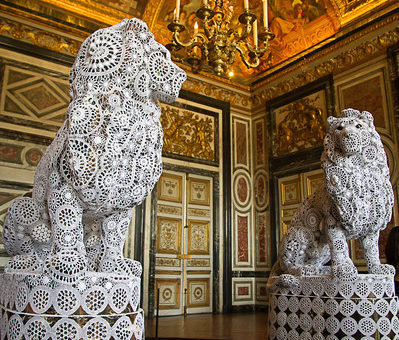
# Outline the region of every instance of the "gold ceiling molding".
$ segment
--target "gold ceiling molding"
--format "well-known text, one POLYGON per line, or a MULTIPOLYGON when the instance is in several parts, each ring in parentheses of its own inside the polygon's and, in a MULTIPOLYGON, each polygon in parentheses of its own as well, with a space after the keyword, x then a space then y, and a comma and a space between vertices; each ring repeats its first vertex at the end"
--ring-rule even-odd
POLYGON ((162 8, 164 4, 165 0, 150 0, 147 5, 143 14, 142 19, 145 23, 146 22, 151 32, 153 29, 159 15, 159 13, 162 8))
MULTIPOLYGON (((79 38, 83 41, 89 34, 89 33, 76 28, 77 27, 72 27, 60 22, 56 22, 45 17, 29 12, 2 4, 0 4, 0 11, 3 15, 2 16, 11 20, 27 21, 33 24, 43 26, 43 28, 48 28, 54 31, 55 30, 74 37, 79 38)), ((70 20, 73 24, 77 26, 83 26, 76 17, 75 20, 70 20)), ((37 8, 32 8, 31 11, 37 11, 37 8)), ((63 20, 66 22, 66 19, 63 20)))
POLYGON ((0 17, 0 35, 10 37, 14 39, 24 41, 39 47, 43 47, 53 51, 74 56, 75 56, 81 44, 81 41, 71 39, 43 30, 38 29, 24 24, 0 17))
POLYGON ((394 2, 396 0, 336 0, 332 1, 334 6, 341 17, 341 24, 344 25, 357 18, 366 14, 380 6, 390 2, 394 2))
POLYGON ((321 51, 310 58, 288 68, 287 70, 269 78, 264 82, 256 87, 259 89, 264 88, 254 94, 251 99, 254 106, 259 106, 272 99, 330 74, 341 72, 365 61, 376 55, 384 53, 387 48, 399 42, 399 26, 396 27, 389 31, 382 33, 347 50, 315 66, 310 70, 300 72, 285 80, 268 86, 267 84, 271 84, 284 76, 294 72, 299 69, 304 69, 313 62, 324 57, 357 41, 369 33, 377 30, 392 23, 399 22, 399 14, 395 14, 381 22, 375 24, 365 30, 361 31, 342 41, 328 48, 321 51))
POLYGON ((40 0, 39 2, 47 5, 48 6, 55 7, 82 17, 89 18, 108 25, 114 25, 118 23, 123 19, 128 17, 129 14, 91 0, 40 0))

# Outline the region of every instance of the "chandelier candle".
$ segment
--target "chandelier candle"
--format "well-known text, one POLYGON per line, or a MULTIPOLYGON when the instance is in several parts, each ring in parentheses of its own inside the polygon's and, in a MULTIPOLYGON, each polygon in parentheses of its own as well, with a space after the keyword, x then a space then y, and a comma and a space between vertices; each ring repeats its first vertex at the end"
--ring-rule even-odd
POLYGON ((264 25, 266 32, 268 29, 268 13, 267 4, 267 0, 263 0, 263 17, 264 25))
POLYGON ((253 35, 255 48, 259 47, 258 46, 258 33, 257 20, 255 20, 253 24, 253 35))
POLYGON ((175 19, 178 23, 180 20, 180 0, 176 0, 176 17, 175 19))

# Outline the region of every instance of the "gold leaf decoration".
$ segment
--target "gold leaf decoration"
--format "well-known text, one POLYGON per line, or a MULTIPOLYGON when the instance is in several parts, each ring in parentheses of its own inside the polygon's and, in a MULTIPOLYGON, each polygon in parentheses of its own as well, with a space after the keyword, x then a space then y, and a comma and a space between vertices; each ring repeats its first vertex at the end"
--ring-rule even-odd
POLYGON ((198 114, 191 111, 181 109, 163 104, 162 108, 161 123, 164 130, 164 142, 163 151, 169 153, 200 159, 214 161, 215 159, 215 144, 214 117, 202 114, 198 114))

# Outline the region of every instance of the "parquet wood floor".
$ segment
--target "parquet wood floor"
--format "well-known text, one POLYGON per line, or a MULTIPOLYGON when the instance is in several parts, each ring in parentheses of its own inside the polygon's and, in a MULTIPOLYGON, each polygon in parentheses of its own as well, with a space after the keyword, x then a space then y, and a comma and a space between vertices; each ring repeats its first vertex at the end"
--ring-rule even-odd
MULTIPOLYGON (((181 316, 159 317, 158 336, 159 339, 167 338, 188 339, 223 339, 236 340, 240 339, 247 340, 266 340, 267 314, 263 312, 256 312, 254 313, 212 314, 204 314, 181 316)), ((155 327, 156 323, 155 319, 146 319, 146 338, 155 338, 155 327)))

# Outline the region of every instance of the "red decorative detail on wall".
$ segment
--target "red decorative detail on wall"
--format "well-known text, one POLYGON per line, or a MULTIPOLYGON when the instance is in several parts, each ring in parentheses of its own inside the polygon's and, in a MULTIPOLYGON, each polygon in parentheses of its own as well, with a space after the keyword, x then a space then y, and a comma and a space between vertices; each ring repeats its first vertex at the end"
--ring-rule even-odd
POLYGON ((238 296, 243 296, 241 295, 248 296, 249 294, 249 287, 241 287, 243 286, 237 288, 237 292, 238 296))
POLYGON ((26 155, 26 159, 30 165, 37 165, 39 162, 42 156, 42 155, 41 151, 34 149, 30 150, 29 150, 26 155))
POLYGON ((262 205, 265 203, 265 199, 266 189, 265 191, 266 185, 265 180, 263 176, 259 176, 257 180, 256 187, 256 196, 258 205, 262 205))
POLYGON ((238 262, 248 262, 249 258, 248 245, 248 216, 237 216, 237 226, 238 248, 238 252, 237 254, 238 258, 238 262))
POLYGON ((255 136, 256 146, 255 144, 256 152, 256 165, 262 165, 265 163, 264 140, 263 127, 263 123, 264 122, 260 121, 256 123, 255 128, 255 136))
POLYGON ((258 214, 257 217, 257 228, 258 236, 257 234, 258 246, 258 260, 261 264, 266 262, 266 215, 264 214, 258 214))
POLYGON ((23 148, 9 145, 2 144, 4 145, 0 145, 0 160, 3 161, 9 162, 22 164, 22 162, 20 158, 20 154, 22 149, 23 148))
POLYGON ((245 124, 238 122, 236 124, 236 140, 237 160, 237 164, 240 164, 247 165, 247 133, 247 129, 246 124, 245 124))
POLYGON ((248 192, 248 188, 246 180, 242 177, 240 177, 237 182, 237 194, 239 201, 243 203, 247 200, 248 192))

